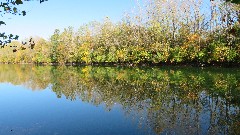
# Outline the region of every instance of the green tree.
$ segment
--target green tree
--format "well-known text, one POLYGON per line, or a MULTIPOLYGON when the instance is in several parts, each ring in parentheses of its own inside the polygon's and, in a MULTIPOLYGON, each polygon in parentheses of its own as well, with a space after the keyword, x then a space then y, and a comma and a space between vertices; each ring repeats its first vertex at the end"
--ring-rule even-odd
POLYGON ((51 54, 50 55, 52 63, 53 62, 57 62, 57 49, 60 42, 60 36, 59 38, 60 34, 60 31, 61 30, 57 29, 53 32, 55 33, 51 36, 50 41, 51 39, 51 54))

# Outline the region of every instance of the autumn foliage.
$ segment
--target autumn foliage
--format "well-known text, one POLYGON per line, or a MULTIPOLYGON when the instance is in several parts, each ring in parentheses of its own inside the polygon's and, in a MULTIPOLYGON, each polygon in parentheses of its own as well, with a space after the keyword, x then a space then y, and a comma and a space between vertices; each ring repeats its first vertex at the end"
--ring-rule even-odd
POLYGON ((217 0, 208 2, 201 0, 173 0, 169 1, 161 0, 154 0, 136 5, 143 5, 145 6, 136 8, 138 14, 127 14, 119 23, 113 23, 108 17, 102 22, 91 22, 80 27, 77 31, 71 27, 65 29, 61 32, 57 29, 49 40, 38 38, 34 38, 35 44, 34 50, 27 45, 23 46, 17 42, 13 42, 4 48, 1 47, 0 62, 5 63, 51 63, 64 64, 68 63, 73 64, 126 64, 130 65, 145 64, 153 64, 166 63, 170 64, 187 63, 196 63, 200 65, 204 64, 219 63, 240 63, 240 42, 239 5, 231 3, 227 3, 217 0))

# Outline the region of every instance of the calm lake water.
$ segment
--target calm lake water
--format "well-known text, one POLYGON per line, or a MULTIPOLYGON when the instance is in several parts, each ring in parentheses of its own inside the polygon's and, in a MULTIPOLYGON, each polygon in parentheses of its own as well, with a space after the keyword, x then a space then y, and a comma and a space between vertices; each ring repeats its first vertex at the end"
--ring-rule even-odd
POLYGON ((168 67, 144 68, 96 67, 58 67, 44 66, 22 65, 0 65, 0 135, 8 134, 13 135, 129 135, 182 134, 240 134, 240 69, 232 68, 190 68, 168 67))

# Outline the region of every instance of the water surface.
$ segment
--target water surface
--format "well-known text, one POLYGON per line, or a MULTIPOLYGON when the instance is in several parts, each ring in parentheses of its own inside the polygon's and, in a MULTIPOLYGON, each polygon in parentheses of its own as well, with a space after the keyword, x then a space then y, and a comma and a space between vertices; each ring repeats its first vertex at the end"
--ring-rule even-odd
POLYGON ((0 65, 0 134, 27 135, 37 134, 52 135, 90 134, 95 135, 120 135, 171 134, 240 134, 240 114, 239 110, 240 102, 240 70, 236 68, 190 68, 168 67, 148 68, 96 67, 58 67, 44 66, 22 65, 0 65))

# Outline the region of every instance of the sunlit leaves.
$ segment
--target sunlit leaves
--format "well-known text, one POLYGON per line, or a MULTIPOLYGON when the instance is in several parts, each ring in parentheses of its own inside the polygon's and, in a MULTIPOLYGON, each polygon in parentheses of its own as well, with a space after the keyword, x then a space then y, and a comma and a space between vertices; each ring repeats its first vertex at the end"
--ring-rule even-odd
MULTIPOLYGON (((31 47, 34 58, 32 62, 50 63, 61 64, 111 64, 111 65, 122 64, 131 66, 140 64, 145 65, 168 63, 166 64, 192 63, 200 65, 204 65, 204 63, 215 63, 239 62, 240 52, 239 24, 236 19, 230 24, 226 24, 223 19, 227 20, 225 13, 229 12, 230 18, 236 14, 237 6, 230 3, 225 5, 228 9, 222 8, 223 2, 215 3, 215 1, 210 1, 214 6, 204 4, 201 0, 196 1, 188 0, 179 1, 177 0, 169 1, 154 0, 145 3, 147 8, 143 8, 141 12, 148 12, 142 16, 139 14, 134 14, 134 16, 127 15, 123 20, 117 23, 113 23, 108 16, 101 22, 91 22, 82 26, 76 31, 71 27, 66 28, 62 31, 56 30, 47 43, 46 52, 42 53, 43 49, 31 47), (43 58, 46 54, 50 55, 51 60, 43 58), (204 7, 212 12, 206 12, 200 9, 204 7)), ((1 44, 9 43, 19 37, 12 34, 8 35, 1 33, 0 37, 4 40, 1 44)), ((14 49, 14 52, 23 51, 26 49, 14 49)), ((21 14, 26 15, 26 11, 22 11, 21 14)), ((32 59, 31 55, 29 57, 25 59, 32 59)), ((18 11, 15 7, 14 12, 18 11)), ((4 25, 3 20, 0 24, 4 25)), ((1 4, 6 7, 7 4, 1 4)))

